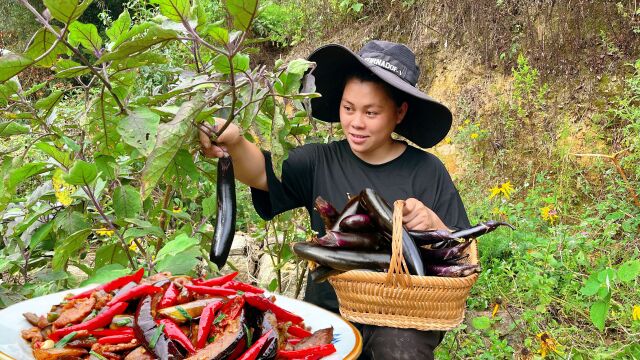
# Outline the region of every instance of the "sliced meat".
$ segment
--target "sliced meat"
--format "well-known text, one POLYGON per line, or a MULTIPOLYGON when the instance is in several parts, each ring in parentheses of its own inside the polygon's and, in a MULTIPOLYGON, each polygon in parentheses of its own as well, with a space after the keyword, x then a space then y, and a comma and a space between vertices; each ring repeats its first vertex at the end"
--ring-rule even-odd
POLYGON ((21 331, 21 335, 24 340, 32 342, 41 341, 44 339, 42 334, 39 328, 37 327, 33 327, 29 329, 21 331))
POLYGON ((36 326, 41 329, 43 329, 49 325, 50 325, 49 321, 47 319, 43 314, 39 316, 33 313, 29 312, 25 313, 23 313, 23 315, 28 322, 34 326, 36 326))
POLYGON ((73 348, 52 348, 50 349, 34 349, 33 354, 36 360, 72 360, 81 359, 89 353, 85 349, 73 348))
POLYGON ((104 291, 100 290, 92 293, 92 297, 95 298, 96 302, 94 307, 97 311, 101 309, 111 300, 112 296, 104 291))
POLYGON ((310 336, 302 340, 297 344, 294 347, 295 350, 299 350, 317 346, 331 343, 333 339, 333 327, 322 329, 316 331, 310 336))
POLYGON ((171 274, 170 272, 162 272, 158 273, 141 280, 141 283, 147 283, 152 284, 161 280, 170 280, 171 274))
POLYGON ((103 344, 95 343, 91 349, 96 352, 101 354, 106 353, 116 353, 121 351, 130 350, 140 346, 140 343, 135 339, 128 343, 114 344, 103 344))
POLYGON ((154 360, 154 357, 142 346, 140 346, 128 354, 124 359, 125 360, 154 360))
POLYGON ((70 323, 75 323, 79 322, 85 318, 92 311, 95 304, 96 304, 96 300, 93 296, 88 298, 80 299, 75 299, 68 302, 63 308, 60 314, 59 318, 54 321, 54 325, 58 328, 61 328, 65 326, 70 323))

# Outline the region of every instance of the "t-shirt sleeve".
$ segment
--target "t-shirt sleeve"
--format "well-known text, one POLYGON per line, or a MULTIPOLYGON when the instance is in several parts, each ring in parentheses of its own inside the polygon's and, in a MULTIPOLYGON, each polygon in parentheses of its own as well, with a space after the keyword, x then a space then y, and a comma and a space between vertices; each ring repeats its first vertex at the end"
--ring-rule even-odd
POLYGON ((288 157, 283 163, 281 180, 277 178, 274 171, 270 152, 263 151, 265 159, 265 165, 267 180, 268 191, 265 191, 251 187, 252 202, 259 216, 265 220, 270 220, 277 215, 291 209, 310 206, 310 198, 312 197, 313 177, 315 165, 314 154, 314 148, 311 146, 304 146, 290 151, 288 157))
POLYGON ((470 223, 462 200, 446 168, 440 160, 436 160, 438 172, 436 189, 438 189, 434 201, 433 210, 449 228, 456 230, 465 229, 470 227, 470 223))

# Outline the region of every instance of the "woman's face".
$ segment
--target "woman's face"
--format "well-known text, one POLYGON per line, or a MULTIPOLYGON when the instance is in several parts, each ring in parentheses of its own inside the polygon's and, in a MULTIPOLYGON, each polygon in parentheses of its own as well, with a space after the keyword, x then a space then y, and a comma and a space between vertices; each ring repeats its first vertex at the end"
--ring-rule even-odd
POLYGON ((408 108, 406 101, 399 108, 385 90, 383 86, 377 83, 355 79, 347 80, 340 105, 340 122, 352 151, 360 158, 371 163, 379 163, 390 151, 394 143, 390 135, 402 120, 408 108))

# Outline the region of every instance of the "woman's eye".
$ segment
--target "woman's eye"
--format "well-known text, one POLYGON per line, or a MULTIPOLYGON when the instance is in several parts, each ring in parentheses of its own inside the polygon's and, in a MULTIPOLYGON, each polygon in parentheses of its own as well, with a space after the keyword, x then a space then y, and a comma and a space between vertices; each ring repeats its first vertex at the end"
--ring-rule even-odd
POLYGON ((352 108, 349 106, 343 106, 343 108, 347 111, 351 111, 352 108))
POLYGON ((368 116, 373 116, 377 115, 377 113, 370 111, 368 112, 367 113, 368 116))

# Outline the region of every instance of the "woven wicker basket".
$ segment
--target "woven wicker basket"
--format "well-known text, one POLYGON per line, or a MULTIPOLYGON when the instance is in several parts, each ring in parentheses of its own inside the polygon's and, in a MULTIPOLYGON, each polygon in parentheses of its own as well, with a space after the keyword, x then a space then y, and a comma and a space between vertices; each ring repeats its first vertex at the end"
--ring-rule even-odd
MULTIPOLYGON (((340 314, 349 321, 366 324, 399 328, 412 328, 420 330, 450 330, 459 325, 464 319, 467 298, 472 286, 477 281, 478 273, 459 278, 409 275, 402 254, 402 242, 401 238, 403 201, 396 201, 394 204, 391 264, 388 273, 353 270, 329 277, 329 281, 335 290, 339 301, 340 314)), ((470 255, 465 259, 465 263, 478 264, 478 257, 476 241, 465 250, 470 255)))

